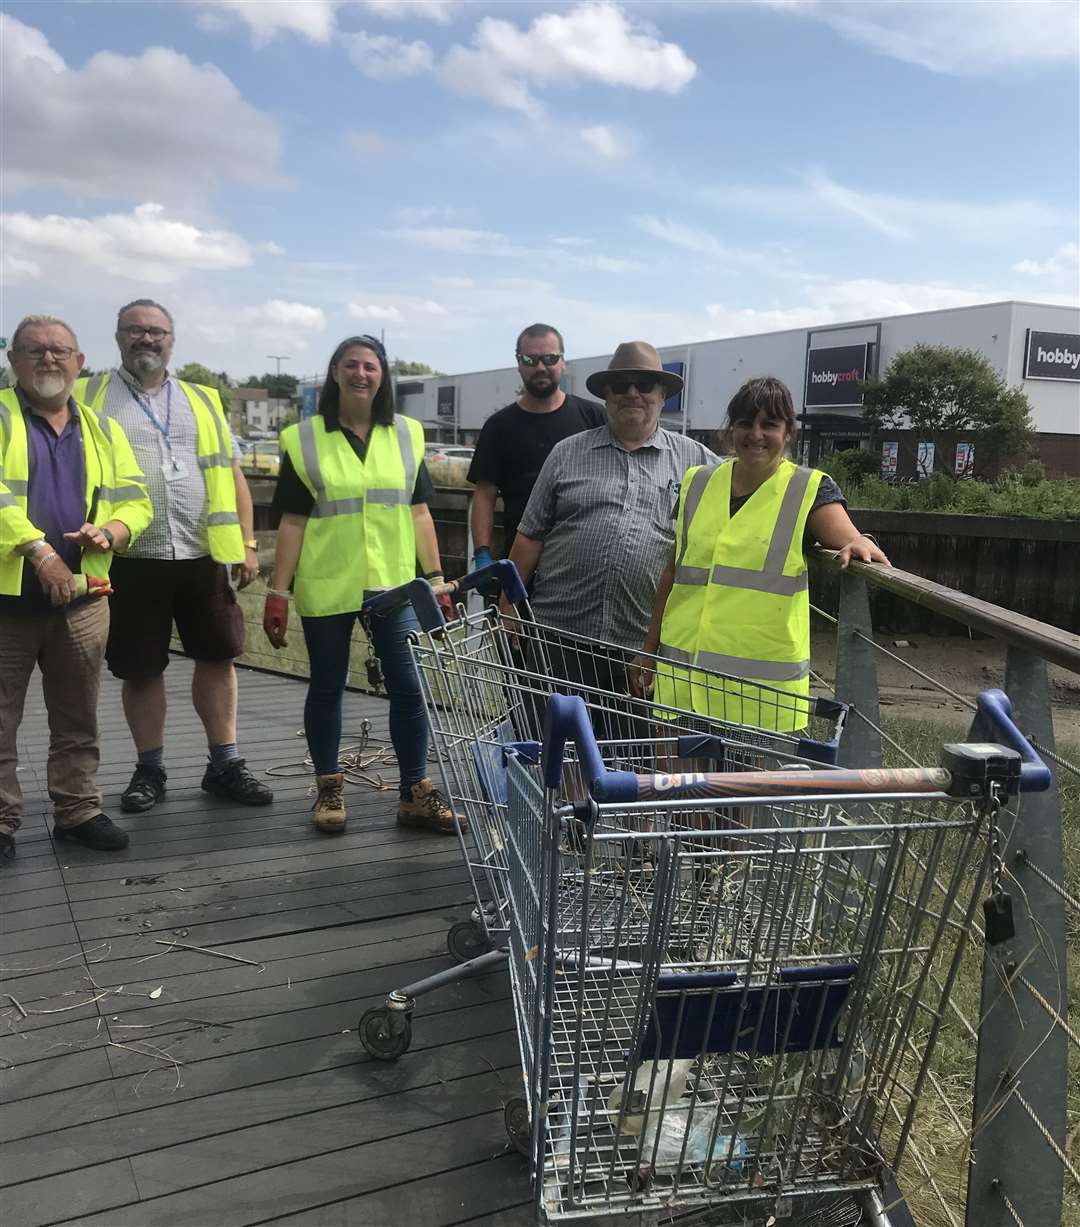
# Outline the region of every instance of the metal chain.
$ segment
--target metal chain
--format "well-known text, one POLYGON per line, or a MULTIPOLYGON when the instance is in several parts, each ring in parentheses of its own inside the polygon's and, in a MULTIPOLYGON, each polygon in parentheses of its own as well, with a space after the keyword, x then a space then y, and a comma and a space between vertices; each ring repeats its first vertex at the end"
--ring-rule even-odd
POLYGON ((1074 910, 1080 911, 1080 900, 1073 896, 1060 884, 1051 877, 1031 860, 1027 853, 1021 850, 1016 853, 1018 859, 1068 904, 1074 910))
POLYGON ((1054 1153, 1068 1172, 1074 1181, 1080 1184, 1080 1172, 1073 1164, 1064 1150, 1060 1147, 1031 1106, 1015 1087, 1013 1093, 1017 1100, 1027 1113, 1054 1153))
POLYGON ((998 823, 998 814, 1001 808, 1000 785, 991 784, 990 796, 987 800, 986 806, 989 822, 989 831, 991 862, 991 893, 996 895, 1002 892, 1006 869, 1001 847, 1000 829, 998 823))
POLYGON ((1061 1028, 1074 1046, 1080 1049, 1080 1037, 1071 1028, 1068 1023, 1042 993, 1020 973, 1016 977, 1029 991, 1046 1012, 1053 1022, 1061 1028))

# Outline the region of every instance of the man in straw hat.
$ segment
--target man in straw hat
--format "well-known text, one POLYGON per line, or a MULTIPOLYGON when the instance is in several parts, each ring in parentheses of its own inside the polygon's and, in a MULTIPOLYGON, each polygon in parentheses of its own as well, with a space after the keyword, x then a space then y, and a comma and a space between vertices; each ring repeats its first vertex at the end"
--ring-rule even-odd
MULTIPOLYGON (((533 581, 532 607, 539 622, 636 651, 643 642, 659 577, 674 544, 676 515, 681 477, 690 466, 715 463, 717 457, 701 443, 657 425, 665 401, 684 387, 681 376, 664 370, 658 349, 644 341, 620 343, 607 368, 593 373, 586 381, 587 390, 605 401, 607 424, 559 441, 544 464, 523 515, 510 554, 526 583, 533 581)), ((585 684, 618 691, 627 689, 622 652, 611 652, 608 665, 590 663, 585 684)))

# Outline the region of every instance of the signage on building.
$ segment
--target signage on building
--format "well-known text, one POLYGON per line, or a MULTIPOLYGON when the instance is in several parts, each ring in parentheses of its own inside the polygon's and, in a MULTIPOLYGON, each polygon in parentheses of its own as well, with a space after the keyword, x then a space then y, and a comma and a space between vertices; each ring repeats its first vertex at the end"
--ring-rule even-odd
POLYGON ((974 444, 970 442, 959 442, 956 446, 954 465, 954 474, 959 477, 973 477, 975 450, 974 444))
POLYGON ((895 477, 898 469, 898 461, 899 445, 898 441, 885 441, 882 445, 881 476, 886 479, 895 477))
MULTIPOLYGON (((662 410, 664 414, 682 413, 684 388, 680 388, 674 395, 666 399, 662 410)), ((684 377, 685 365, 682 361, 663 362, 663 369, 668 372, 684 377)))
POLYGON ((930 476, 934 472, 935 450, 935 444, 931 441, 919 441, 917 445, 916 470, 918 479, 930 476))
POLYGON ((811 408, 862 407, 863 401, 861 382, 866 379, 870 347, 868 343, 808 349, 804 395, 804 407, 811 408))
POLYGON ((301 400, 301 418, 309 418, 315 416, 317 409, 317 389, 314 385, 302 387, 301 400))
POLYGON ((453 385, 437 387, 437 416, 441 419, 445 418, 450 419, 455 419, 455 399, 456 389, 453 385))
POLYGON ((1028 329, 1023 378, 1032 379, 1080 382, 1080 334, 1049 332, 1028 329))

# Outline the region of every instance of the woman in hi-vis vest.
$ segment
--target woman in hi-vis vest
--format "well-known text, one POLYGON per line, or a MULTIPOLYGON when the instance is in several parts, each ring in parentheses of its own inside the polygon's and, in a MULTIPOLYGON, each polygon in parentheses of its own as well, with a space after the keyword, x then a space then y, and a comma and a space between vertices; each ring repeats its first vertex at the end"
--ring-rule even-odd
POLYGON ((644 651, 662 658, 655 668, 647 658, 637 658, 630 667, 631 686, 637 694, 653 693, 659 719, 676 715, 665 707, 784 733, 806 727, 809 712, 810 618, 805 547, 814 541, 838 552, 842 568, 852 559, 891 565, 878 546, 854 527, 837 484, 823 472, 799 466, 786 457, 796 426, 791 393, 781 380, 767 376, 744 383, 728 406, 724 443, 732 455, 715 465, 689 469, 680 486, 674 551, 659 581, 644 651))
MULTIPOLYGON (((319 397, 317 414, 280 432, 282 458, 273 511, 280 515, 272 580, 265 604, 263 628, 275 649, 286 645, 291 587, 310 660, 310 679, 304 712, 305 732, 318 783, 313 821, 320 830, 337 833, 345 828, 344 778, 339 763, 343 695, 348 673, 352 633, 365 597, 412 581, 419 569, 434 585, 443 582, 439 548, 428 504, 433 488, 424 463, 424 433, 419 421, 394 412, 393 383, 382 343, 367 335, 347 338, 335 349, 319 397)), ((420 684, 409 653, 407 635, 418 625, 410 605, 370 620, 371 642, 390 698, 389 731, 400 771, 399 824, 453 835, 456 817, 427 774, 428 724, 420 684)))

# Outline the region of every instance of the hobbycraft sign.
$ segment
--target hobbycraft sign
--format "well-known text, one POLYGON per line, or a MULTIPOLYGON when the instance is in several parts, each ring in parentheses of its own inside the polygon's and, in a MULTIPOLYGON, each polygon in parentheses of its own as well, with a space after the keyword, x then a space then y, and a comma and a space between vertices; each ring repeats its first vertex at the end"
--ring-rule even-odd
POLYGON ((1080 334, 1037 331, 1029 328, 1025 357, 1024 378, 1035 379, 1080 382, 1080 334))
POLYGON ((804 399, 804 407, 811 408, 861 407, 863 403, 861 384, 867 374, 869 344, 863 344, 816 348, 808 350, 804 399))

